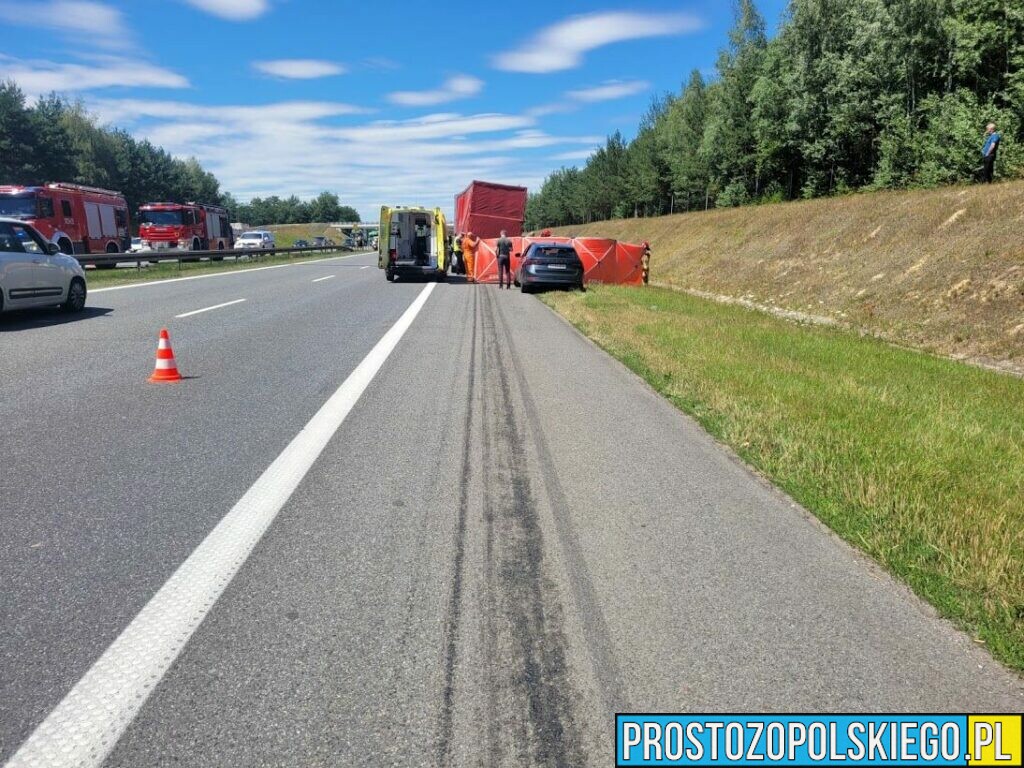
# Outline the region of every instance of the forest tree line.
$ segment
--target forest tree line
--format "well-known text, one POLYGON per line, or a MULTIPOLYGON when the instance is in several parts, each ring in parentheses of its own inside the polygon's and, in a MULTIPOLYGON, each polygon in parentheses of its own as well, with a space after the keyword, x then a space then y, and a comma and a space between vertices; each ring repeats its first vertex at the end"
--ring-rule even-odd
POLYGON ((527 226, 531 228, 831 195, 859 189, 902 188, 957 183, 978 178, 984 127, 994 121, 1003 138, 996 173, 1007 178, 1024 175, 1024 6, 1023 0, 792 0, 775 36, 771 38, 753 0, 736 0, 734 24, 710 82, 695 70, 678 93, 656 97, 641 121, 635 138, 627 143, 618 131, 579 168, 569 167, 553 172, 528 203, 527 226))
POLYGON ((179 159, 146 140, 138 140, 124 130, 102 125, 79 103, 72 103, 55 94, 42 98, 30 106, 20 88, 14 82, 0 82, 0 184, 28 185, 59 181, 117 190, 123 193, 133 214, 142 203, 163 201, 182 202, 192 201, 223 205, 229 209, 231 220, 256 225, 321 222, 358 221, 358 215, 350 206, 342 206, 334 193, 324 192, 312 200, 303 201, 294 196, 284 199, 274 196, 240 204, 231 194, 221 191, 219 180, 194 158, 179 159))

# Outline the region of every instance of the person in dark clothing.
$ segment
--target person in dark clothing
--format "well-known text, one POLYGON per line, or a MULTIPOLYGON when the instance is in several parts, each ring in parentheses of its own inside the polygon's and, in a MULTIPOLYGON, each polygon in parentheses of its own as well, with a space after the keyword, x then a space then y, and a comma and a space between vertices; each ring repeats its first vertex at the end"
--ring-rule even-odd
POLYGON ((996 126, 993 122, 987 125, 985 139, 982 150, 983 162, 983 178, 986 183, 992 183, 994 176, 994 169, 999 147, 1001 142, 1001 134, 996 131, 996 126))
POLYGON ((512 284, 511 271, 510 267, 511 261, 511 254, 513 246, 512 240, 508 238, 505 230, 502 230, 496 245, 498 266, 499 270, 499 289, 505 286, 507 281, 507 288, 511 290, 512 284))

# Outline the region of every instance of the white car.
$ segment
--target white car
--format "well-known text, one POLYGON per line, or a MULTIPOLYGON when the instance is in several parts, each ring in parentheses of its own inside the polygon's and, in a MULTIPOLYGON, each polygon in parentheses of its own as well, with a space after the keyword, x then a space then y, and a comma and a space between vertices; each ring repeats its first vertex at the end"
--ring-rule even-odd
POLYGON ((59 247, 45 238, 33 227, 19 219, 0 217, 0 312, 32 307, 59 306, 67 312, 80 312, 85 308, 87 289, 84 269, 74 257, 61 253, 59 247))
POLYGON ((267 231, 258 230, 245 232, 235 241, 234 248, 247 250, 252 249, 272 249, 276 247, 275 239, 273 233, 267 231))

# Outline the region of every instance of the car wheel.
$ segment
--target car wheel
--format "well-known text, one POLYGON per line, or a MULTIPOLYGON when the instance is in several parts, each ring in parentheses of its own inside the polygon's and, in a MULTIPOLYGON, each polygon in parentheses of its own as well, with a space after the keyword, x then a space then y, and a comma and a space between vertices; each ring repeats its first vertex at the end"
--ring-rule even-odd
POLYGON ((532 288, 529 286, 525 284, 524 283, 521 287, 521 292, 524 294, 528 294, 532 292, 532 288))
POLYGON ((60 307, 64 312, 71 313, 78 313, 84 310, 86 302, 86 298, 87 294, 85 282, 80 278, 77 277, 72 279, 68 291, 68 295, 67 299, 60 307))
POLYGON ((397 278, 397 275, 392 272, 386 272, 386 279, 390 282, 395 282, 397 278))

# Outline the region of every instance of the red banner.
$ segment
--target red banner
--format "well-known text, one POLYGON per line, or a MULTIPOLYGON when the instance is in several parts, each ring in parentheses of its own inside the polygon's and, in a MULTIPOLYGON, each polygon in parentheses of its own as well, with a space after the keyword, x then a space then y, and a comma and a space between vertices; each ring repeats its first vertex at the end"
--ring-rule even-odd
MULTIPOLYGON (((543 238, 513 237, 513 255, 511 267, 514 274, 518 268, 523 254, 531 243, 571 243, 583 263, 586 282, 614 284, 642 285, 642 258, 645 246, 635 244, 621 243, 614 240, 595 238, 583 238, 547 237, 543 238)), ((476 255, 474 270, 477 282, 488 283, 497 283, 498 277, 496 250, 496 239, 480 240, 476 255)))

